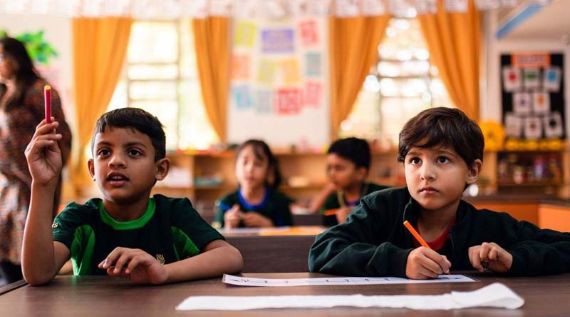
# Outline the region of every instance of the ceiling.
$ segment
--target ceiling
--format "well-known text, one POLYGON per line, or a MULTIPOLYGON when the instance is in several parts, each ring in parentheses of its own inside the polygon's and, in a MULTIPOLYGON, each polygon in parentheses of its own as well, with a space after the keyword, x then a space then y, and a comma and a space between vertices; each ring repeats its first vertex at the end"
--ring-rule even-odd
MULTIPOLYGON (((570 0, 555 0, 546 5, 536 13, 526 19, 506 35, 506 39, 523 39, 546 40, 560 40, 569 43, 570 39, 570 0)), ((513 9, 506 17, 510 17, 520 11, 520 6, 513 9)))

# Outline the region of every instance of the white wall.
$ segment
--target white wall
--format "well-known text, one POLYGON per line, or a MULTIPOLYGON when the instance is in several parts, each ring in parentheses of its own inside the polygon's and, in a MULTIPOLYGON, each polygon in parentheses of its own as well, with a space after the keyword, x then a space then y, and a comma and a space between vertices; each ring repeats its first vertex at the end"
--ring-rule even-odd
POLYGON ((42 73, 54 86, 61 95, 63 107, 69 122, 72 123, 71 116, 74 116, 72 93, 72 61, 71 22, 70 18, 64 17, 41 15, 21 15, 0 13, 0 29, 5 29, 9 35, 14 36, 22 32, 36 32, 40 30, 44 30, 44 38, 54 47, 58 54, 51 62, 47 73, 42 73))
POLYGON ((481 120, 489 119, 501 122, 502 118, 501 108, 500 57, 501 53, 526 52, 560 52, 564 54, 565 106, 565 114, 566 128, 568 132, 570 121, 570 46, 561 40, 521 39, 512 40, 507 37, 500 40, 496 39, 495 35, 498 23, 496 14, 489 14, 485 19, 485 52, 483 58, 485 72, 483 76, 481 95, 481 120))

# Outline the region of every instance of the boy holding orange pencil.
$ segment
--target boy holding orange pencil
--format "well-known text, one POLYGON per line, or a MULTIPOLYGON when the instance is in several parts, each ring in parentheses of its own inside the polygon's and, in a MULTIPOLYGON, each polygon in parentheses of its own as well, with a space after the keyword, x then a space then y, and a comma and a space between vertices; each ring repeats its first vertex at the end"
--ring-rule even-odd
POLYGON ((485 270, 512 275, 537 275, 570 272, 570 234, 539 228, 527 222, 514 220, 509 214, 485 210, 479 210, 461 199, 464 189, 477 181, 482 165, 484 142, 480 128, 460 110, 440 107, 425 110, 407 122, 399 136, 399 161, 403 162, 407 187, 384 190, 364 197, 359 205, 348 218, 346 223, 331 228, 318 236, 309 253, 309 271, 352 276, 397 276, 419 279, 434 278, 451 270, 485 270), (406 229, 404 221, 408 222, 414 227, 406 229), (417 229, 419 238, 414 238, 413 233, 417 229))
POLYGON ((388 188, 387 186, 379 185, 366 180, 370 168, 371 156, 370 146, 366 140, 353 137, 335 140, 330 146, 327 152, 326 165, 329 182, 321 192, 313 198, 310 209, 314 211, 320 210, 323 217, 323 225, 330 226, 345 222, 347 216, 358 203, 363 196, 378 190, 388 188))

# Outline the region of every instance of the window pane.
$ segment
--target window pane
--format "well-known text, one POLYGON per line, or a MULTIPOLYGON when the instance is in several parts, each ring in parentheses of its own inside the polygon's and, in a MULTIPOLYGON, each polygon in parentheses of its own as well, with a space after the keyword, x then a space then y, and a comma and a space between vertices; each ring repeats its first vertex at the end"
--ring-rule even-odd
POLYGON ((177 85, 175 81, 154 82, 150 81, 143 82, 137 81, 131 81, 129 88, 130 90, 130 95, 131 99, 136 100, 146 100, 150 99, 154 100, 161 99, 170 99, 177 100, 177 85))
POLYGON ((133 80, 156 79, 176 79, 178 76, 178 67, 173 64, 169 65, 131 65, 128 70, 128 75, 129 79, 133 80))
POLYGON ((181 48, 183 53, 180 57, 181 73, 181 77, 185 79, 196 79, 198 76, 196 62, 196 51, 195 51, 192 25, 189 21, 189 19, 186 19, 180 23, 181 48))
POLYGON ((137 22, 132 24, 128 53, 128 59, 130 63, 153 62, 176 62, 178 54, 178 41, 177 24, 170 22, 137 22))
POLYGON ((161 122, 165 131, 167 141, 166 144, 168 150, 173 150, 177 148, 178 137, 177 124, 177 112, 178 103, 175 101, 154 101, 150 102, 146 101, 141 102, 137 102, 131 106, 133 106, 141 108, 151 113, 157 117, 161 122))
POLYGON ((417 20, 402 18, 392 18, 386 31, 386 36, 378 48, 378 62, 366 79, 353 109, 347 120, 342 123, 340 131, 341 136, 357 135, 388 142, 396 147, 398 140, 398 135, 405 122, 422 110, 434 106, 453 106, 449 99, 445 88, 438 76, 437 70, 429 61, 429 53, 417 20))
POLYGON ((181 84, 181 106, 179 120, 184 124, 180 124, 179 134, 182 136, 179 141, 179 147, 183 149, 190 148, 201 149, 205 149, 218 142, 219 140, 210 123, 203 105, 199 83, 196 81, 183 81, 181 84))

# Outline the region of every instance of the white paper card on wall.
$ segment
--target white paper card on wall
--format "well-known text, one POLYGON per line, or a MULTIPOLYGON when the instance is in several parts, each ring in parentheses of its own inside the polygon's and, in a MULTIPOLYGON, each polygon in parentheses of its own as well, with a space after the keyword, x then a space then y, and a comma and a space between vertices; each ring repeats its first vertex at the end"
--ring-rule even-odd
POLYGON ((546 138, 558 138, 562 137, 563 133, 562 122, 561 114, 558 112, 553 112, 553 113, 543 118, 545 134, 546 138))
POLYGON ((522 82, 521 77, 521 69, 516 67, 504 67, 502 71, 504 87, 505 92, 509 92, 520 91, 522 82))
POLYGON ((353 17, 359 15, 360 10, 359 5, 359 1, 357 0, 336 0, 335 2, 336 14, 339 17, 353 17))
POLYGON ((445 0, 445 5, 446 11, 451 12, 456 12, 463 13, 467 11, 468 1, 466 0, 445 0))
POLYGON ((546 68, 544 71, 544 89, 550 92, 559 92, 560 90, 561 74, 561 69, 558 67, 549 67, 551 68, 546 68))
POLYGON ((542 134, 542 123, 539 117, 537 117, 531 116, 533 117, 528 117, 524 119, 524 125, 525 137, 528 139, 535 140, 541 138, 542 134))
POLYGON ((522 118, 521 118, 517 116, 512 113, 507 113, 505 117, 505 130, 507 136, 513 138, 520 138, 522 133, 523 122, 522 118))
POLYGON ((384 1, 380 0, 361 0, 362 11, 364 15, 371 16, 383 15, 384 14, 386 10, 385 9, 384 1))
POLYGON ((536 92, 534 93, 533 94, 533 100, 532 104, 534 113, 537 114, 547 114, 550 110, 550 97, 549 93, 541 92, 536 92))
POLYGON ((482 11, 483 10, 497 9, 500 5, 500 1, 498 0, 476 0, 475 3, 477 8, 482 11))
MULTIPOLYGON (((437 4, 436 0, 421 0, 415 2, 415 8, 417 12, 418 15, 425 14, 435 14, 437 11, 437 4)), ((399 4, 402 8, 403 6, 402 1, 393 0, 389 3, 392 5, 396 6, 399 4)), ((391 7, 391 11, 394 12, 393 8, 391 7)))
POLYGON ((531 94, 529 93, 524 92, 520 92, 518 93, 514 93, 513 96, 513 112, 519 115, 523 115, 530 114, 532 109, 532 105, 531 94))
POLYGON ((540 76, 540 72, 538 68, 525 68, 523 74, 524 72, 524 85, 525 89, 533 90, 538 89, 540 88, 541 80, 540 76))

